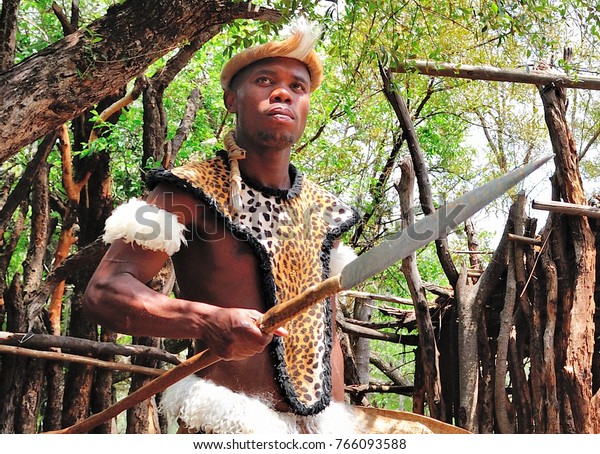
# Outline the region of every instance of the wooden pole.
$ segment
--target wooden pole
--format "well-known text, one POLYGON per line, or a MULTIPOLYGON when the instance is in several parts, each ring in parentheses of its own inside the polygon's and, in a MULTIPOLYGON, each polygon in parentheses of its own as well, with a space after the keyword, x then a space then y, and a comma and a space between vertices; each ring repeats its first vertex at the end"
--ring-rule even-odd
POLYGON ((571 76, 563 73, 544 70, 529 69, 525 70, 501 68, 484 65, 480 66, 446 63, 422 60, 408 60, 389 70, 398 73, 406 73, 415 72, 431 76, 438 76, 460 78, 474 80, 481 80, 542 85, 554 84, 562 87, 595 90, 600 90, 600 78, 576 74, 571 76))
POLYGON ((45 360, 54 361, 63 361, 89 365, 100 368, 125 371, 133 373, 138 373, 153 376, 159 376, 165 373, 165 370, 152 368, 117 362, 100 360, 99 359, 64 353, 38 350, 34 350, 26 348, 6 345, 0 345, 0 354, 11 354, 45 360))
POLYGON ((217 362, 221 359, 207 350, 206 350, 179 364, 174 368, 166 372, 115 404, 102 411, 67 428, 55 431, 50 431, 45 433, 60 434, 77 434, 86 433, 101 424, 115 417, 122 412, 162 391, 171 385, 191 374, 217 362))
POLYGON ((534 200, 532 202, 532 208, 535 209, 561 213, 564 214, 579 216, 584 216, 597 219, 600 219, 600 210, 599 208, 586 205, 554 201, 546 202, 538 202, 534 200))

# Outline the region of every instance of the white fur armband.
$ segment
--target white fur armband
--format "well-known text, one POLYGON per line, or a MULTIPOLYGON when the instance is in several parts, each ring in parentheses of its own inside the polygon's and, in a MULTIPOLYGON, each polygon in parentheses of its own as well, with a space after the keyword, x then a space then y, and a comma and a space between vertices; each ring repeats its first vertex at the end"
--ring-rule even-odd
POLYGON ((137 199, 130 200, 116 208, 106 222, 103 238, 104 242, 111 243, 120 238, 127 243, 133 242, 149 250, 164 252, 170 256, 179 250, 182 243, 187 244, 184 234, 186 227, 178 221, 177 216, 164 210, 137 199))
POLYGON ((341 273, 344 267, 357 258, 357 256, 352 248, 340 242, 337 248, 333 248, 331 251, 330 268, 330 276, 334 276, 341 273))

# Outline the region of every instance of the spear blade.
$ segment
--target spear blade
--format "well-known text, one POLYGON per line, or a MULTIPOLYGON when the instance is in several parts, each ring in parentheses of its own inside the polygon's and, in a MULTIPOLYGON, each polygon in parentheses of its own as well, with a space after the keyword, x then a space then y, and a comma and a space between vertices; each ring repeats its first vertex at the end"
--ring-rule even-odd
POLYGON ((349 290, 381 272, 431 242, 436 240, 460 224, 494 200, 551 159, 554 155, 550 155, 516 169, 480 187, 474 189, 455 200, 441 207, 436 211, 389 238, 360 256, 344 267, 340 274, 331 277, 309 288, 299 295, 273 307, 258 321, 258 325, 266 332, 271 332, 296 316, 301 312, 320 300, 344 290, 349 290))
POLYGON ((347 265, 341 272, 341 284, 342 290, 348 290, 360 284, 383 271, 397 262, 405 258, 422 247, 444 236, 515 185, 520 181, 551 159, 551 155, 522 166, 494 180, 474 189, 455 200, 444 205, 433 213, 395 234, 356 259, 347 265))

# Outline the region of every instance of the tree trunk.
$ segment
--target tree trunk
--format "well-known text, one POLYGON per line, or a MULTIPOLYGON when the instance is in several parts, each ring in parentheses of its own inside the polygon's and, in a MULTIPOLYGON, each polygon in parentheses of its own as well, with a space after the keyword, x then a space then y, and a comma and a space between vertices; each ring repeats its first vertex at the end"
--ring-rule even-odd
MULTIPOLYGON (((391 81, 391 73, 387 71, 380 65, 380 71, 384 84, 384 92, 388 100, 393 108, 400 123, 412 158, 414 172, 416 177, 421 205, 424 214, 427 215, 435 211, 427 167, 426 163, 417 138, 408 109, 402 97, 396 92, 392 90, 391 81)), ((455 285, 458 279, 458 273, 450 255, 446 238, 440 238, 435 241, 437 254, 443 269, 451 285, 455 285)))
MULTIPOLYGON (((422 362, 424 374, 424 381, 427 400, 431 416, 437 419, 445 418, 445 412, 439 370, 439 354, 424 288, 416 263, 416 253, 414 253, 402 260, 402 270, 408 285, 415 309, 419 335, 419 349, 420 355, 418 360, 422 362)), ((414 223, 414 210, 412 206, 415 176, 411 159, 403 159, 400 164, 402 175, 400 181, 395 187, 399 195, 402 217, 402 228, 405 229, 414 223)))
POLYGON ((20 0, 3 0, 2 5, 2 10, 0 16, 0 74, 6 71, 14 65, 17 25, 18 12, 20 0))
MULTIPOLYGON (((563 327, 558 331, 557 346, 565 354, 558 365, 565 388, 563 407, 572 410, 574 428, 577 433, 594 433, 600 429, 600 421, 592 397, 592 375, 591 366, 593 357, 595 337, 594 322, 595 303, 594 298, 596 256, 595 241, 587 217, 565 217, 564 222, 568 224, 568 233, 564 238, 568 248, 568 255, 559 257, 563 260, 569 260, 566 273, 559 281, 559 298, 561 298, 563 327)), ((556 173, 560 195, 564 202, 582 205, 586 203, 581 177, 578 168, 576 145, 568 127, 566 116, 566 97, 564 88, 549 85, 539 88, 544 107, 545 118, 555 155, 556 173)))
POLYGON ((459 326, 458 330, 459 372, 459 388, 460 402, 457 414, 457 425, 477 434, 479 424, 477 411, 478 401, 479 379, 478 330, 478 312, 476 306, 476 295, 477 287, 469 284, 467 279, 466 266, 460 274, 456 289, 456 295, 458 310, 458 320, 459 326))
MULTIPOLYGON (((355 362, 359 380, 359 384, 368 384, 370 380, 370 370, 369 366, 370 362, 370 339, 356 336, 352 341, 355 362)), ((361 298, 355 298, 354 303, 354 319, 362 321, 370 321, 371 318, 372 308, 366 304, 368 300, 361 298)))

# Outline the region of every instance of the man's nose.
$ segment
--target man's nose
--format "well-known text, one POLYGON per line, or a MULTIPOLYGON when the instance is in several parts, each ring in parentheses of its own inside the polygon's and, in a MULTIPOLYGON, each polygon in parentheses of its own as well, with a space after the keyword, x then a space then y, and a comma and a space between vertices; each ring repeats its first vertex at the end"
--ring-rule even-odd
POLYGON ((277 86, 272 92, 270 98, 271 102, 279 103, 283 103, 292 104, 293 99, 289 91, 283 86, 277 86))

